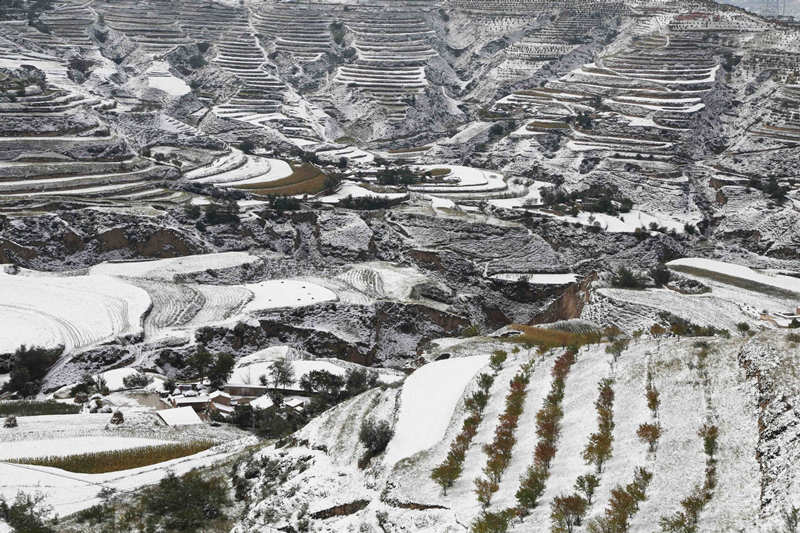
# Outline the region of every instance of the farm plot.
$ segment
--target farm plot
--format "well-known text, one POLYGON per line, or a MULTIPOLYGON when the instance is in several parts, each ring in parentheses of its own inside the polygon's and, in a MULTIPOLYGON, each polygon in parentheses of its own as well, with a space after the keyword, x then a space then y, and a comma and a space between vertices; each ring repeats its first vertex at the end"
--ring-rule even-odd
POLYGON ((390 465, 413 455, 434 445, 443 438, 457 403, 461 398, 467 385, 481 368, 487 365, 489 356, 477 356, 445 360, 430 363, 419 369, 406 379, 400 398, 400 409, 394 437, 388 446, 384 460, 386 465, 390 465))
POLYGON ((773 275, 756 271, 748 267, 720 261, 700 258, 683 258, 668 263, 669 268, 682 272, 721 283, 738 287, 748 290, 788 299, 797 299, 800 295, 800 279, 781 275, 773 275))
POLYGON ((786 325, 789 321, 778 314, 793 314, 800 299, 800 282, 797 278, 760 272, 746 267, 724 262, 694 258, 685 258, 668 263, 669 268, 701 282, 712 289, 712 294, 719 299, 734 303, 752 317, 760 318, 765 312, 773 318, 760 323, 764 325, 774 322, 780 325, 786 325))
POLYGON ((185 324, 195 316, 205 303, 203 296, 200 292, 188 286, 147 280, 135 280, 134 284, 147 291, 153 303, 152 309, 145 319, 144 327, 146 336, 154 335, 157 331, 185 324))
POLYGON ((337 277, 362 293, 377 298, 388 298, 400 300, 407 299, 411 296, 412 291, 415 286, 426 281, 428 278, 414 268, 401 267, 381 262, 373 262, 354 265, 351 269, 337 277))
POLYGON ((502 175, 497 173, 469 167, 461 166, 437 165, 429 165, 414 168, 420 172, 433 171, 444 169, 449 171, 442 183, 421 184, 408 187, 411 191, 431 194, 453 199, 463 199, 468 198, 472 195, 487 195, 491 193, 501 193, 509 189, 502 175))
POLYGON ((668 289, 635 290, 619 289, 599 289, 600 293, 612 299, 647 306, 667 312, 703 327, 713 326, 735 332, 737 323, 764 324, 758 320, 758 316, 754 308, 749 312, 739 304, 714 294, 690 295, 681 294, 668 289))
POLYGON ((281 196, 311 194, 316 194, 323 190, 326 177, 325 173, 315 166, 308 163, 303 164, 292 168, 291 174, 285 177, 278 179, 266 180, 248 180, 246 184, 237 185, 237 188, 251 192, 255 194, 267 196, 276 195, 281 196))
POLYGON ((177 274, 189 274, 201 272, 207 270, 224 270, 258 262, 258 258, 245 252, 224 252, 220 253, 203 254, 147 261, 113 262, 102 263, 91 268, 90 273, 95 274, 103 274, 113 276, 167 280, 172 280, 177 274))
POLYGON ((135 469, 99 474, 83 474, 67 472, 57 469, 38 466, 0 463, 0 495, 11 500, 20 489, 26 492, 39 491, 44 495, 46 504, 52 507, 54 513, 63 516, 92 506, 101 502, 97 492, 104 488, 108 488, 123 492, 133 492, 148 484, 156 483, 170 471, 180 476, 192 469, 211 465, 232 455, 255 443, 254 436, 218 445, 197 454, 135 469))
POLYGON ((336 204, 348 197, 355 198, 369 198, 382 199, 392 201, 397 201, 407 197, 408 195, 404 193, 390 193, 376 192, 357 185, 352 182, 345 182, 338 191, 333 194, 324 196, 318 199, 320 202, 328 204, 336 204))
POLYGON ((286 308, 297 308, 327 302, 337 301, 337 295, 332 291, 322 286, 306 281, 286 279, 282 280, 270 280, 243 286, 253 294, 253 298, 244 308, 245 312, 265 311, 286 308))
POLYGON ((4 295, 0 307, 0 318, 5 334, 0 337, 0 353, 12 352, 22 344, 49 347, 63 345, 65 352, 121 336, 140 333, 142 329, 142 317, 150 306, 150 298, 144 290, 109 276, 95 275, 64 277, 25 275, 11 275, 0 272, 0 294, 4 295))
MULTIPOLYGON (((62 457, 86 453, 122 450, 169 443, 169 441, 141 438, 105 436, 88 436, 86 437, 72 437, 60 439, 36 440, 28 440, 3 443, 0 452, 0 461, 37 457, 53 456, 62 457)), ((110 417, 106 414, 105 419, 110 417)))
POLYGON ((242 286, 206 285, 191 285, 191 289, 196 291, 203 297, 203 304, 194 316, 184 324, 188 326, 200 326, 214 323, 228 319, 238 314, 253 296, 252 292, 242 286))

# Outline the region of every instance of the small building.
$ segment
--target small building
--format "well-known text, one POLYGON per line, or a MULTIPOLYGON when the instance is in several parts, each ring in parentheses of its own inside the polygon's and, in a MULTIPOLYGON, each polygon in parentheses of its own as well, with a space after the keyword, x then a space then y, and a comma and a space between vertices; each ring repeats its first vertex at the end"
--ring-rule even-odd
POLYGON ((199 413, 205 412, 211 403, 209 396, 196 393, 192 394, 188 392, 184 394, 173 395, 169 397, 169 402, 172 406, 177 408, 182 407, 189 407, 199 413))

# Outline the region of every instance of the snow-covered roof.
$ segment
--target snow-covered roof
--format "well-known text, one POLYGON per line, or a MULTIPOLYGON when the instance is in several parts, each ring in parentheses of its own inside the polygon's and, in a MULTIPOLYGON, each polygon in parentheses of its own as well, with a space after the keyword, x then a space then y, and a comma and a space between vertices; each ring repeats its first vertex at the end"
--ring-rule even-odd
POLYGON ((194 425, 203 423, 193 408, 186 406, 188 407, 182 407, 155 411, 156 413, 167 425, 171 426, 194 425))

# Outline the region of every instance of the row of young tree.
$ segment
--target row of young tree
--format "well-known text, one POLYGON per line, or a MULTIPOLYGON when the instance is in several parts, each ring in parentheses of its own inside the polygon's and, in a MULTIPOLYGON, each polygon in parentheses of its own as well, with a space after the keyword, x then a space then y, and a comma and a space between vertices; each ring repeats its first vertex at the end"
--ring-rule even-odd
POLYGON ((464 404, 468 414, 463 423, 461 431, 452 442, 445 460, 432 470, 431 477, 442 488, 444 495, 461 475, 467 449, 477 433, 478 427, 483 418, 483 412, 490 397, 490 390, 507 357, 507 352, 497 349, 490 358, 490 365, 491 373, 481 373, 477 379, 478 389, 465 399, 464 404))

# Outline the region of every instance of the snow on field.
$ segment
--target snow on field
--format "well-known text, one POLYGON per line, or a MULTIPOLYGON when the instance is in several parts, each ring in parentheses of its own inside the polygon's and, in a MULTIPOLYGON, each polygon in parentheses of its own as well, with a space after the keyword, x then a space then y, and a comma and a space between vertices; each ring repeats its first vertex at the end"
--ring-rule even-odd
POLYGON ((0 434, 0 448, 4 447, 8 442, 20 440, 47 440, 56 435, 61 438, 74 437, 80 437, 101 434, 112 416, 107 413, 101 413, 93 414, 83 413, 77 414, 26 416, 17 417, 18 427, 11 430, 7 430, 0 434))
POLYGON ((202 326, 225 320, 234 316, 240 312, 248 301, 253 297, 252 293, 244 287, 233 285, 191 285, 191 287, 203 296, 204 301, 202 306, 192 319, 187 322, 186 326, 202 326))
MULTIPOLYGON (((314 359, 311 354, 297 350, 289 346, 273 346, 240 358, 237 362, 228 383, 232 384, 255 385, 260 383, 260 376, 265 375, 269 379, 269 367, 276 360, 289 360, 294 372, 294 380, 286 388, 299 388, 299 384, 302 377, 314 370, 330 372, 335 375, 345 376, 348 369, 367 368, 360 365, 335 359, 314 359)), ((379 380, 385 383, 393 383, 403 378, 402 373, 385 369, 375 369, 379 380)))
POLYGON ((715 260, 700 258, 682 258, 667 263, 668 266, 680 271, 683 267, 705 271, 712 274, 717 273, 742 280, 751 281, 760 284, 788 291, 796 292, 800 296, 800 279, 783 275, 763 273, 752 269, 748 267, 715 260))
POLYGON ((506 273, 496 274, 491 276, 492 279, 515 282, 523 280, 532 285, 560 285, 574 283, 577 279, 577 275, 572 273, 556 274, 526 274, 506 273))
POLYGON ((415 167, 417 171, 430 171, 438 169, 447 169, 451 171, 445 177, 446 183, 417 184, 419 185, 409 186, 409 190, 432 194, 444 194, 499 191, 507 188, 502 174, 496 172, 463 166, 441 164, 443 165, 427 165, 415 167))
POLYGON ((180 476, 192 469, 211 465, 227 458, 256 442, 256 437, 248 437, 216 446, 194 455, 134 469, 103 474, 77 474, 53 468, 4 463, 0 463, 0 496, 13 500, 19 490, 29 493, 41 492, 45 497, 45 503, 52 507, 53 514, 64 516, 100 503, 99 492, 106 487, 122 492, 136 493, 145 485, 156 483, 170 471, 180 476))
MULTIPOLYGON (((106 385, 111 392, 121 390, 126 388, 123 381, 125 378, 139 373, 136 369, 129 367, 124 368, 115 369, 104 372, 100 375, 105 381, 106 385)), ((99 378, 95 375, 95 379, 99 378)))
POLYGON ((400 409, 394 435, 386 450, 384 463, 390 465, 432 446, 442 439, 449 424, 456 405, 461 398, 468 383, 472 380, 476 373, 488 363, 488 355, 478 355, 470 357, 451 359, 430 363, 417 370, 406 379, 400 397, 400 409))
POLYGON ((664 310, 700 326, 712 326, 735 331, 738 323, 745 322, 754 326, 768 324, 759 320, 759 309, 744 307, 739 303, 721 297, 715 292, 697 295, 681 294, 668 289, 631 290, 625 289, 599 289, 600 293, 612 299, 642 305, 653 307, 660 310, 664 310))
POLYGON ((251 312, 287 308, 296 308, 320 303, 337 301, 337 297, 334 292, 324 287, 307 281, 299 280, 284 279, 282 280, 269 280, 258 283, 245 285, 245 288, 253 293, 253 298, 245 307, 245 312, 251 312))
POLYGON ((188 274, 205 271, 209 269, 219 270, 237 267, 246 264, 252 264, 260 261, 257 257, 245 252, 224 252, 220 253, 193 255, 174 258, 161 259, 150 261, 137 261, 107 262, 91 267, 90 272, 94 274, 101 274, 125 277, 133 277, 168 280, 172 280, 177 274, 188 274))
POLYGON ((128 449, 149 446, 163 445, 175 441, 168 441, 152 439, 105 436, 89 436, 44 440, 29 440, 10 442, 4 442, 0 448, 0 460, 4 460, 50 456, 64 456, 88 453, 128 449))
POLYGON ((389 298, 399 300, 408 299, 415 286, 428 280, 426 276, 414 268, 397 266, 387 262, 368 262, 355 265, 349 270, 337 277, 354 288, 368 295, 378 298, 389 298))
POLYGON ((547 187, 553 187, 552 183, 546 182, 534 181, 533 183, 527 186, 527 192, 525 195, 513 198, 499 199, 492 199, 487 202, 492 205, 499 208, 510 209, 525 207, 528 204, 537 204, 541 203, 541 198, 540 189, 547 187))
POLYGON ((183 407, 155 411, 156 413, 168 426, 182 426, 202 424, 203 422, 192 407, 187 406, 183 407))
POLYGON ((63 345, 66 352, 95 343, 110 340, 119 336, 139 333, 142 328, 142 317, 150 305, 150 299, 145 291, 123 281, 104 275, 95 275, 63 277, 31 275, 11 275, 0 272, 0 321, 3 325, 4 334, 0 337, 0 353, 13 352, 20 344, 52 347, 63 345))
POLYGON ((366 197, 379 198, 389 200, 398 200, 407 197, 407 193, 385 193, 375 192, 360 186, 352 182, 345 181, 339 190, 333 194, 324 196, 318 199, 320 202, 328 204, 335 204, 348 197, 359 198, 366 197))
POLYGON ((247 155, 247 164, 239 168, 220 174, 218 174, 204 180, 196 180, 199 182, 209 182, 230 187, 255 183, 265 183, 285 178, 291 175, 293 171, 289 163, 284 160, 247 155))
POLYGON ((669 230, 674 230, 679 233, 684 232, 685 221, 658 214, 655 215, 637 210, 633 210, 629 212, 614 216, 603 213, 580 212, 577 216, 560 216, 543 213, 570 222, 589 226, 598 224, 605 232, 620 233, 632 233, 638 228, 644 227, 649 230, 650 224, 654 223, 661 227, 665 227, 669 230))
POLYGON ((182 80, 170 74, 157 74, 153 73, 148 78, 148 85, 152 88, 158 89, 167 93, 173 96, 181 96, 191 91, 190 87, 182 80))
POLYGON ((169 66, 166 62, 160 61, 156 61, 150 66, 146 72, 148 79, 148 85, 153 88, 161 90, 172 96, 181 96, 190 92, 191 88, 181 79, 176 77, 169 73, 169 66))

